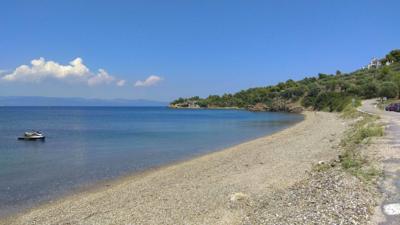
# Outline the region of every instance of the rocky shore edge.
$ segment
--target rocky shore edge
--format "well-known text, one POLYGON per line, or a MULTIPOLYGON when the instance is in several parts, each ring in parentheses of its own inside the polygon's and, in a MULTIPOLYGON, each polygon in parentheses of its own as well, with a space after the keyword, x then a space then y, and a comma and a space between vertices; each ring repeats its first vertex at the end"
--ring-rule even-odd
POLYGON ((296 113, 300 114, 301 113, 305 110, 305 108, 299 105, 294 103, 290 104, 276 104, 268 105, 263 103, 259 103, 252 105, 248 105, 248 106, 244 108, 234 107, 217 107, 211 106, 203 107, 199 106, 196 102, 184 102, 186 103, 178 104, 171 104, 170 103, 169 108, 176 109, 240 109, 247 110, 253 112, 281 112, 296 113))

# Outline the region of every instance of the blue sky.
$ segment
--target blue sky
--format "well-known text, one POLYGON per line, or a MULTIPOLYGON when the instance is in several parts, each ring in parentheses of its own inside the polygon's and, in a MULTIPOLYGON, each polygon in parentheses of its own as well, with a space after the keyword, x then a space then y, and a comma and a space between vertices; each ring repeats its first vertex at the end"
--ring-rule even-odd
POLYGON ((64 96, 106 98, 141 98, 168 101, 180 96, 220 94, 257 86, 265 86, 289 79, 299 79, 319 73, 333 73, 338 69, 347 73, 364 65, 374 56, 381 57, 392 49, 400 48, 400 34, 398 12, 400 1, 337 0, 333 1, 313 0, 240 1, 230 0, 133 1, 47 0, 28 1, 11 0, 1 1, 0 26, 0 96, 15 95, 64 96), (74 66, 68 64, 79 57, 74 66), (17 70, 22 64, 29 67, 17 70), (30 64, 35 59, 36 67, 30 64))

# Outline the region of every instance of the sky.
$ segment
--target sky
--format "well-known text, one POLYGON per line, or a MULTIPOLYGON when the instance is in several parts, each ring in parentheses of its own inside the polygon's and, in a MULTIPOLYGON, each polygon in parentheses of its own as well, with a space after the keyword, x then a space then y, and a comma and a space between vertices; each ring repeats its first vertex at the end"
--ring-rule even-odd
POLYGON ((251 0, 168 0, 121 1, 87 0, 83 1, 73 0, 5 0, 0 2, 0 96, 37 96, 144 99, 169 101, 178 97, 201 96, 234 92, 252 87, 272 85, 290 79, 297 80, 320 73, 350 72, 367 64, 372 57, 382 57, 392 49, 400 48, 400 33, 398 12, 400 1, 396 0, 334 0, 251 0))

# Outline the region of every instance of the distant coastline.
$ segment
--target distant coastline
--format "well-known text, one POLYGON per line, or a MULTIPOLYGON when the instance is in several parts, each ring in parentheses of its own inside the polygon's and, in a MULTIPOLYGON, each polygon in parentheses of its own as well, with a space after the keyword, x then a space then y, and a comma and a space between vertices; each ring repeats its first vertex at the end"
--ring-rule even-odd
POLYGON ((250 111, 289 112, 301 113, 304 110, 310 110, 336 112, 342 112, 348 104, 353 104, 361 99, 379 98, 395 98, 399 96, 400 88, 400 49, 391 50, 384 58, 379 59, 375 58, 366 66, 349 73, 343 73, 338 70, 333 74, 327 74, 321 73, 312 77, 306 77, 300 80, 295 81, 291 79, 274 85, 250 88, 233 93, 227 93, 220 95, 210 95, 206 97, 195 96, 186 98, 181 97, 171 102, 169 107, 180 108, 216 108, 214 107, 229 108, 234 107, 246 109, 250 111))
POLYGON ((103 99, 89 98, 67 97, 54 97, 32 96, 0 96, 0 106, 111 106, 149 106, 168 106, 168 103, 160 101, 149 100, 143 99, 103 99))
POLYGON ((168 107, 174 109, 211 109, 232 110, 245 110, 255 112, 277 112, 298 113, 302 113, 305 109, 302 107, 296 104, 287 104, 283 106, 276 106, 272 107, 265 105, 267 104, 258 103, 254 105, 248 105, 247 107, 231 106, 214 106, 210 105, 204 106, 199 106, 197 102, 189 103, 183 102, 185 103, 179 104, 175 104, 171 103, 168 107))
POLYGON ((224 110, 246 110, 246 108, 234 107, 217 107, 219 106, 211 107, 213 106, 209 107, 184 107, 177 105, 171 105, 171 104, 167 107, 174 109, 209 109, 213 110, 214 109, 219 110, 217 109, 224 110))

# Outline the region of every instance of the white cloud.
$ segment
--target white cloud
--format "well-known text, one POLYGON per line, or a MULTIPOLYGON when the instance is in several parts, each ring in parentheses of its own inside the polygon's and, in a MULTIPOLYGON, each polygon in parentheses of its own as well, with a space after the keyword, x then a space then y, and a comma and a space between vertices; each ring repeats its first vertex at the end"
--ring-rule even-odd
POLYGON ((89 86, 93 86, 103 84, 107 84, 112 83, 115 79, 114 77, 109 75, 104 69, 99 69, 99 70, 97 74, 98 75, 92 76, 88 79, 88 84, 89 86))
POLYGON ((78 57, 72 61, 67 65, 63 65, 53 61, 47 61, 41 57, 39 59, 35 59, 31 61, 31 65, 22 65, 18 67, 11 73, 5 75, 1 77, 1 80, 7 81, 22 82, 39 82, 46 79, 50 78, 60 80, 75 80, 85 82, 90 86, 115 83, 116 85, 120 86, 120 80, 118 80, 114 77, 110 75, 103 69, 99 69, 97 74, 91 72, 89 68, 84 64, 82 59, 78 57))
POLYGON ((69 65, 60 65, 59 63, 52 61, 47 61, 42 57, 31 61, 31 66, 26 65, 22 65, 16 68, 13 72, 2 77, 3 80, 12 81, 40 81, 47 78, 51 77, 59 79, 63 79, 71 77, 80 78, 90 76, 90 72, 88 68, 83 64, 82 58, 77 58, 70 62, 69 65))
POLYGON ((135 81, 137 82, 133 85, 136 87, 146 87, 155 85, 161 81, 164 80, 160 77, 155 75, 152 75, 150 76, 146 79, 142 81, 141 80, 135 81))
POLYGON ((117 84, 116 82, 117 86, 119 86, 121 87, 125 85, 126 81, 124 80, 119 80, 118 82, 117 80, 117 84))

